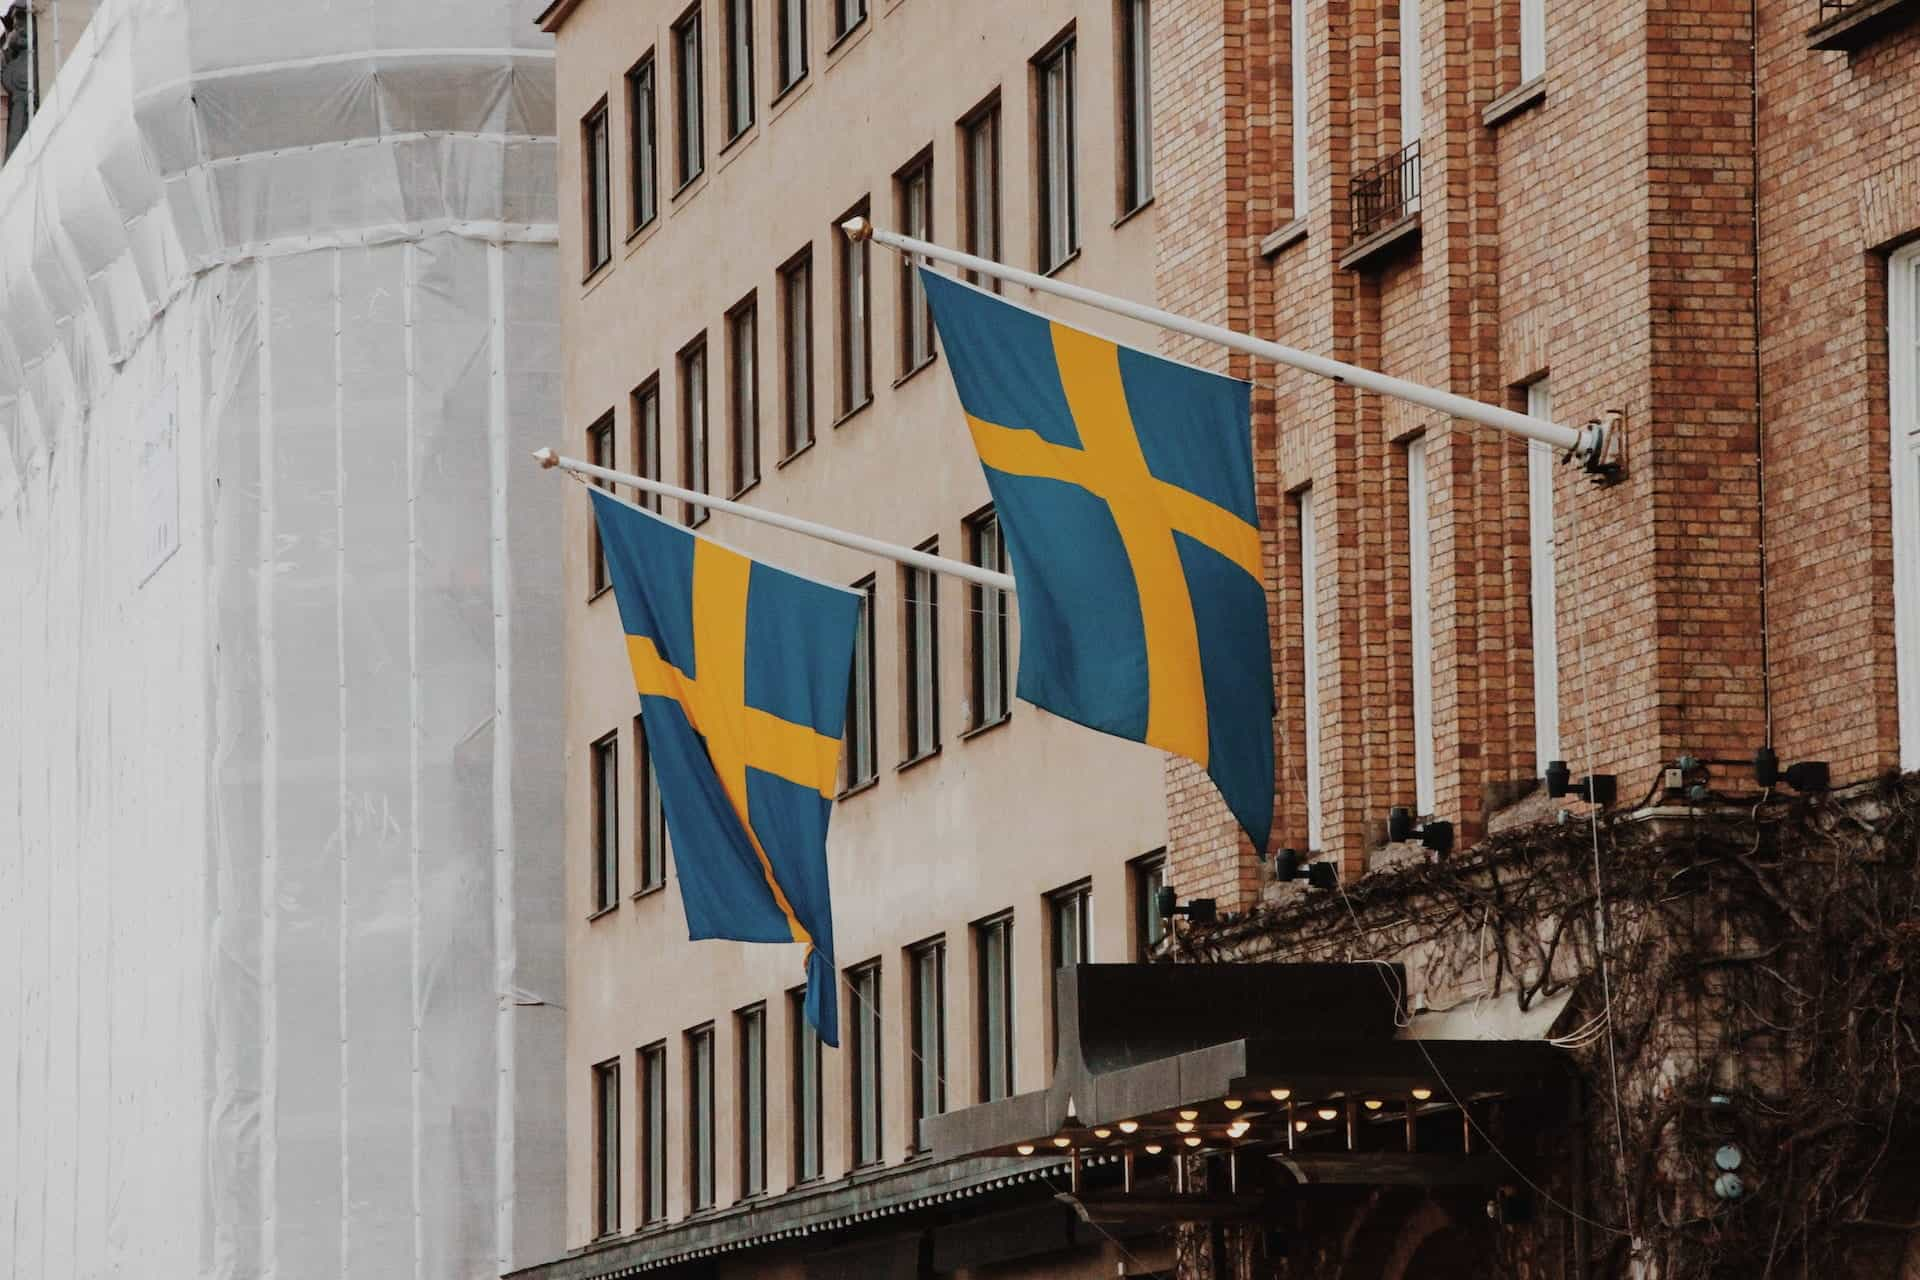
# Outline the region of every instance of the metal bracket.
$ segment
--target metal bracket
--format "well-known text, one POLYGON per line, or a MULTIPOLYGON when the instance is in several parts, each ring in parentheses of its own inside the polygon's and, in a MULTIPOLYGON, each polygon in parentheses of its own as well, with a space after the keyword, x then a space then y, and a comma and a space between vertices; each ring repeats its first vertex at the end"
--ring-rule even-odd
POLYGON ((1566 456, 1566 460, 1579 462, 1584 472, 1597 483, 1607 486, 1616 483, 1625 476, 1625 415, 1623 410, 1611 409, 1582 428, 1580 441, 1566 456))

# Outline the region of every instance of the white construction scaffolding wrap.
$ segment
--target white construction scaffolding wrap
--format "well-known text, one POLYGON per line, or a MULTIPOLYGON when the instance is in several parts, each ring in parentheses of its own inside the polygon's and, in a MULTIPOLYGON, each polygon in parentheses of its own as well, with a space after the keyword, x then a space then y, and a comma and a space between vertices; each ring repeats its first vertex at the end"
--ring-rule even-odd
POLYGON ((558 577, 561 489, 524 460, 551 437, 559 403, 553 67, 531 0, 105 0, 77 40, 0 182, 0 1275, 46 1280, 74 1277, 485 1277, 562 1252, 562 703, 558 577))

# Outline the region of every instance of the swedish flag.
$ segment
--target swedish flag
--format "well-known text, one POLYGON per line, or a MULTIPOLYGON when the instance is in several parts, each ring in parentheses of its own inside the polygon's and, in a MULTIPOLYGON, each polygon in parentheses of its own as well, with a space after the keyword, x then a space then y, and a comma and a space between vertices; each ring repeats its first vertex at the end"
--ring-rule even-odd
POLYGON ((996 507, 1018 583, 1021 647, 1018 692, 1023 699, 1084 725, 1185 756, 1205 767, 1257 850, 1266 850, 1272 819, 1274 694, 1252 463, 1249 384, 1166 360, 1080 331, 922 267, 921 276, 996 507))
POLYGON ((594 510, 620 614, 677 863, 690 937, 808 944, 806 1015, 825 1043, 837 1046, 837 1006, 826 845, 859 608, 858 595, 759 563, 596 489, 594 510))

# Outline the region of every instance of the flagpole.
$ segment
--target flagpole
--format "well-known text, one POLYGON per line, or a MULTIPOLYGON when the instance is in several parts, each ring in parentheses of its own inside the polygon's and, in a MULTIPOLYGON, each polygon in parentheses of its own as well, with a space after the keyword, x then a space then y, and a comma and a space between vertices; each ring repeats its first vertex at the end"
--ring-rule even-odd
POLYGON ((556 454, 551 448, 542 448, 531 455, 544 469, 556 469, 665 496, 858 551, 890 559, 907 566, 961 579, 980 586, 1012 594, 1016 593, 1013 576, 766 509, 730 501, 638 475, 617 471, 556 454))
POLYGON ((1217 344, 1239 352, 1349 384, 1549 445, 1582 462, 1591 473, 1611 475, 1606 460, 1608 427, 1597 421, 1577 429, 1220 327, 1188 319, 1166 311, 879 228, 862 216, 842 222, 841 229, 853 242, 868 239, 901 253, 932 259, 1217 344))

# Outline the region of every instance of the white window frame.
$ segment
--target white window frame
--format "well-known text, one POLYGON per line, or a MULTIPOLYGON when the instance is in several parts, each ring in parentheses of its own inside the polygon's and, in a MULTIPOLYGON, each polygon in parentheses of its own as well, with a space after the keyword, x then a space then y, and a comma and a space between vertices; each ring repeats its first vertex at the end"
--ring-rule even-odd
POLYGON ((1310 210, 1310 190, 1308 173, 1309 143, 1308 123, 1309 103, 1306 0, 1290 0, 1290 59, 1292 198, 1294 221, 1304 218, 1310 210))
POLYGON ((1546 0, 1520 0, 1520 73, 1523 84, 1544 74, 1546 67, 1546 0))
POLYGON ((1895 252, 1889 260, 1889 386, 1896 654, 1901 769, 1920 769, 1920 243, 1895 252))
POLYGON ((1420 0, 1399 0, 1399 22, 1401 146, 1404 148, 1420 140, 1423 126, 1423 108, 1421 88, 1420 0))
MULTIPOLYGON (((1548 763, 1561 757, 1557 627, 1556 548, 1554 521, 1554 481, 1557 459, 1551 447, 1536 440, 1527 444, 1531 628, 1537 775, 1543 776, 1548 763)), ((1553 406, 1550 382, 1543 378, 1527 385, 1527 414, 1537 418, 1552 421, 1553 406)))
POLYGON ((1427 441, 1424 436, 1411 439, 1405 447, 1408 502, 1409 585, 1412 639, 1412 709, 1415 756, 1416 810, 1421 815, 1433 815, 1437 804, 1433 718, 1431 580, 1431 539, 1427 471, 1427 441))
POLYGON ((1317 532, 1312 490, 1302 490, 1298 499, 1298 522, 1300 545, 1300 570, 1305 740, 1305 782, 1308 849, 1317 850, 1323 847, 1322 765, 1322 713, 1319 647, 1317 578, 1318 574, 1317 532))

